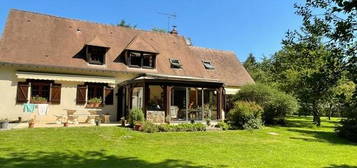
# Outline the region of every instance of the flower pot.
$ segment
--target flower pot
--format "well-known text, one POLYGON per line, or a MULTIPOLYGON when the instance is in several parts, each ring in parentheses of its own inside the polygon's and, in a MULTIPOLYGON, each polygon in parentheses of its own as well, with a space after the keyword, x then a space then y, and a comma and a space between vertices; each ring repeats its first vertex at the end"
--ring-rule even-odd
POLYGON ((29 122, 29 128, 34 128, 35 123, 31 122, 30 124, 29 122))
POLYGON ((68 127, 69 123, 67 122, 63 123, 64 125, 64 127, 68 127))
POLYGON ((97 108, 101 106, 101 103, 89 103, 85 106, 88 108, 97 108))
POLYGON ((95 122, 96 126, 100 126, 101 122, 100 120, 96 120, 95 122))
POLYGON ((0 124, 0 129, 8 129, 8 126, 9 122, 7 121, 1 121, 0 124))
POLYGON ((142 129, 142 124, 135 124, 134 126, 134 130, 139 131, 143 130, 142 129))

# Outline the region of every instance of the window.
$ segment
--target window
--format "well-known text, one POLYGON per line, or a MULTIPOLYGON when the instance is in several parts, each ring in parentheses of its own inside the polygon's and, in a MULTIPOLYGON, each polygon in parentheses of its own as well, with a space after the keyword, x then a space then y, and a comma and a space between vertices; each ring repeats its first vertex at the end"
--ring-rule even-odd
POLYGON ((88 100, 92 99, 93 98, 98 98, 103 99, 103 93, 104 85, 102 84, 93 83, 89 83, 87 84, 88 88, 88 100))
POLYGON ((105 55, 108 49, 109 48, 95 46, 87 45, 86 46, 86 54, 87 62, 91 64, 103 65, 105 62, 105 55))
POLYGON ((171 68, 178 69, 180 69, 182 66, 181 62, 177 59, 169 59, 171 66, 171 68))
POLYGON ((210 61, 202 61, 205 68, 208 69, 214 69, 214 67, 210 61))
POLYGON ((50 102, 52 104, 60 104, 61 98, 61 84, 57 84, 53 81, 45 80, 28 80, 25 82, 20 82, 18 83, 17 94, 17 103, 24 103, 28 102, 29 99, 31 103, 46 103, 50 102), (30 96, 28 100, 28 93, 31 93, 29 94, 30 96))
POLYGON ((147 109, 150 110, 156 111, 160 110, 164 110, 164 91, 162 87, 163 86, 155 85, 150 85, 149 88, 148 92, 150 93, 148 104, 148 105, 147 109))
POLYGON ((141 53, 135 52, 129 52, 130 64, 131 66, 135 66, 140 67, 141 65, 141 53))
POLYGON ((154 62, 153 64, 153 62, 154 58, 153 60, 154 55, 153 54, 143 53, 143 67, 147 67, 149 68, 153 67, 154 62))
POLYGON ((51 81, 42 81, 38 80, 40 81, 32 81, 31 84, 31 99, 35 97, 39 97, 46 98, 47 102, 48 100, 49 102, 50 92, 51 81))
POLYGON ((78 85, 77 87, 77 91, 76 104, 81 105, 86 104, 87 101, 94 98, 98 98, 102 100, 103 104, 109 105, 113 105, 114 92, 114 88, 113 88, 107 85, 109 84, 95 83, 87 83, 84 85, 78 85))
POLYGON ((135 51, 129 51, 131 50, 127 51, 127 56, 126 61, 127 59, 127 63, 130 67, 143 68, 155 68, 155 62, 156 54, 154 53, 145 52, 135 51))

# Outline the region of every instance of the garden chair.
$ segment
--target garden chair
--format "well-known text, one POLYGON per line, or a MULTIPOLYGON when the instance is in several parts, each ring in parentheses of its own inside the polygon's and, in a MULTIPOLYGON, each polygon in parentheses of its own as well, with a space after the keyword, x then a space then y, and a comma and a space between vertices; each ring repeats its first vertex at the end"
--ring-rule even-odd
POLYGON ((78 120, 78 116, 74 115, 75 112, 76 114, 76 110, 67 110, 67 122, 69 123, 78 124, 79 123, 78 120))

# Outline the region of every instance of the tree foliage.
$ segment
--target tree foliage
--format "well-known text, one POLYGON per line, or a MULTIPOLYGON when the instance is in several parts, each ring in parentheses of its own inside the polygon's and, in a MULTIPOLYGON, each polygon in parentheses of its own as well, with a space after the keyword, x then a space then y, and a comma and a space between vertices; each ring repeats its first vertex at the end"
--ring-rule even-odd
POLYGON ((339 0, 306 0, 305 4, 295 4, 296 13, 302 17, 303 23, 300 30, 288 31, 282 42, 282 49, 274 54, 271 58, 258 62, 250 56, 247 60, 245 65, 252 76, 256 81, 268 84, 293 95, 299 100, 300 107, 300 114, 313 114, 316 125, 320 125, 320 115, 331 114, 331 108, 335 111, 345 111, 345 109, 357 109, 352 107, 356 101, 357 65, 356 58, 357 46, 356 36, 357 24, 357 1, 339 0))
POLYGON ((130 28, 134 29, 138 26, 137 25, 133 25, 129 24, 123 19, 115 26, 130 28))

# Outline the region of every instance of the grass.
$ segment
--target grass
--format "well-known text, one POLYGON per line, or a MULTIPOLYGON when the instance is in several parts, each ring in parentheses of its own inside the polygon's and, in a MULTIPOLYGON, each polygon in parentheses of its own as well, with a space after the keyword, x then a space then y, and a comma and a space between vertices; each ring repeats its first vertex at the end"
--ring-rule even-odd
POLYGON ((234 131, 202 132, 160 133, 150 134, 132 131, 128 129, 115 127, 54 128, 41 128, 5 131, 0 131, 0 168, 15 168, 48 167, 55 168, 62 167, 108 168, 115 167, 126 168, 139 167, 152 168, 156 167, 177 168, 181 167, 190 168, 239 167, 259 168, 268 167, 302 167, 306 168, 311 167, 316 168, 320 167, 331 168, 357 168, 357 145, 336 136, 333 131, 337 118, 329 122, 324 118, 320 128, 314 127, 311 123, 311 118, 290 117, 288 126, 284 127, 275 126, 253 131, 243 130, 234 131))

